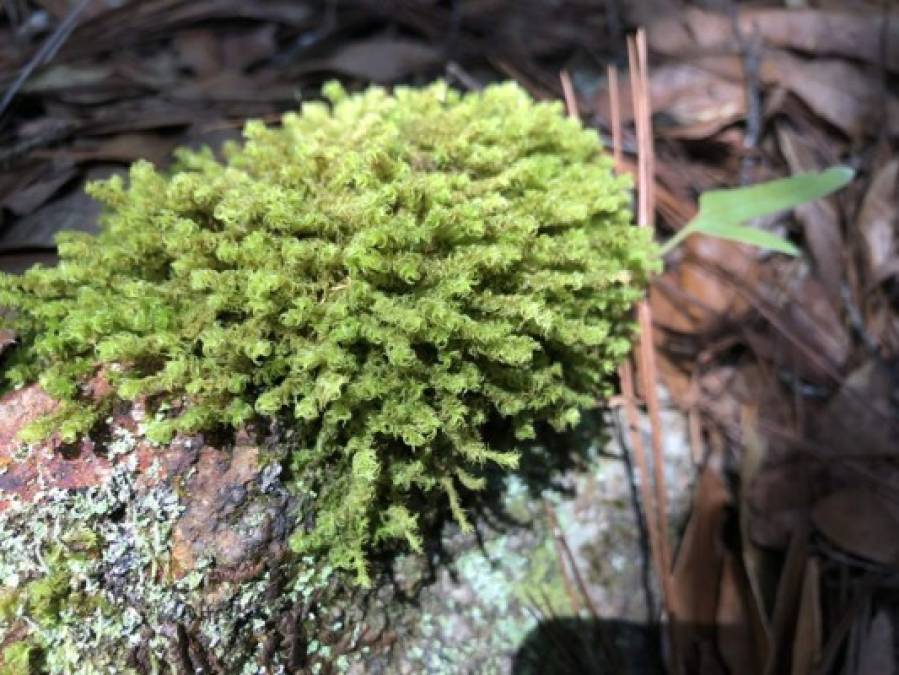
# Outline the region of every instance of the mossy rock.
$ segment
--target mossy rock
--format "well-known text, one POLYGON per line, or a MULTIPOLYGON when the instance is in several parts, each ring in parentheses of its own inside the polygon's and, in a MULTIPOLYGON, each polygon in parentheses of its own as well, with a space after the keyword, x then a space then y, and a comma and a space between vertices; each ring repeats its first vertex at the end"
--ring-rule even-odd
MULTIPOLYGON (((535 103, 515 84, 462 95, 439 83, 425 89, 370 90, 350 97, 336 84, 325 89, 331 103, 308 103, 273 128, 249 122, 244 143, 227 146, 221 161, 208 150, 179 152, 176 167, 163 175, 144 162, 133 165, 127 185, 117 177, 89 188, 106 206, 100 235, 66 233, 59 237, 60 265, 0 278, 0 305, 13 310, 7 322, 19 337, 4 374, 28 396, 49 397, 16 433, 26 448, 7 438, 20 475, 28 465, 68 470, 57 454, 60 443, 87 452, 90 459, 55 492, 38 489, 0 514, 3 527, 19 518, 41 522, 27 509, 50 506, 88 515, 109 481, 133 481, 113 513, 137 513, 132 537, 153 542, 125 584, 158 583, 164 607, 185 607, 183 579, 208 580, 203 565, 245 583, 271 572, 268 596, 285 598, 307 568, 351 573, 362 587, 371 584, 371 557, 385 550, 423 550, 422 525, 445 507, 465 531, 467 494, 482 490, 492 470, 514 470, 520 457, 514 444, 533 440, 537 425, 568 428, 603 394, 634 336, 630 312, 660 260, 646 232, 631 225, 629 182, 615 175, 595 133, 562 115, 558 103, 535 103), (183 456, 155 483, 142 476, 184 450, 184 442, 216 447, 214 455, 183 456), (144 488, 164 515, 158 522, 138 510, 144 488), (137 447, 118 453, 123 428, 137 447), (141 533, 141 518, 169 529, 141 533), (266 430, 267 448, 246 429, 266 430), (224 517, 220 529, 203 525, 224 517)), ((114 611, 116 631, 128 632, 122 617, 154 633, 168 625, 158 649, 191 649, 183 621, 138 610, 141 619, 114 611)), ((111 544, 91 525, 84 525, 101 543, 93 554, 65 546, 53 554, 71 577, 81 566, 103 571, 111 544)), ((103 624, 113 577, 105 571, 79 594, 103 624)), ((75 652, 53 625, 38 643, 51 672, 64 672, 51 659, 75 652)), ((13 603, 16 618, 31 612, 23 590, 13 603)), ((47 564, 42 574, 11 587, 54 578, 47 564)), ((261 630, 273 616, 253 619, 261 630)))

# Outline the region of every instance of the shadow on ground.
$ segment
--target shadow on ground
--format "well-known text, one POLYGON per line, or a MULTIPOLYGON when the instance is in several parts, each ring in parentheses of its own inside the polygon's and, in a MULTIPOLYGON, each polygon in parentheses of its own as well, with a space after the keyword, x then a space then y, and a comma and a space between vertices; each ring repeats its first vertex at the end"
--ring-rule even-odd
POLYGON ((529 634, 513 658, 512 675, 657 675, 665 672, 659 652, 659 627, 620 620, 596 620, 562 617, 541 621, 529 634))

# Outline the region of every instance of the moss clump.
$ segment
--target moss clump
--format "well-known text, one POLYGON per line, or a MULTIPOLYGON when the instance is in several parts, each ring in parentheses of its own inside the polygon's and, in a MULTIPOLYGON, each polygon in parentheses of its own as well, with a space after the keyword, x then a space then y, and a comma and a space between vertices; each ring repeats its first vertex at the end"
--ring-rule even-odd
POLYGON ((595 133, 562 116, 559 104, 535 103, 513 84, 461 96, 440 83, 423 90, 397 89, 392 96, 377 88, 349 97, 335 84, 325 90, 332 104, 308 103, 273 129, 252 121, 245 128, 246 144, 227 146, 223 163, 209 151, 181 151, 174 171, 163 175, 144 162, 133 165, 127 187, 117 178, 90 186, 90 192, 107 206, 100 235, 61 234, 59 266, 0 280, 0 305, 16 309, 13 326, 22 342, 7 376, 16 384, 37 380, 64 404, 31 432, 35 437, 57 430, 70 439, 90 428, 114 400, 144 398, 159 407, 147 431, 161 443, 173 434, 242 425, 258 416, 282 418, 294 432, 296 474, 317 499, 316 521, 292 542, 301 553, 327 549, 333 563, 365 577, 365 546, 394 538, 419 546, 411 493, 445 493, 459 523, 466 524, 456 487, 479 488, 485 461, 514 468, 518 457, 486 443, 481 429, 490 418, 504 418, 522 440, 532 436, 535 421, 567 426, 605 389, 606 379, 627 352, 633 330, 627 315, 659 261, 648 235, 630 224, 628 180, 616 177, 595 133), (88 381, 102 368, 114 393, 100 401, 90 395, 88 381))

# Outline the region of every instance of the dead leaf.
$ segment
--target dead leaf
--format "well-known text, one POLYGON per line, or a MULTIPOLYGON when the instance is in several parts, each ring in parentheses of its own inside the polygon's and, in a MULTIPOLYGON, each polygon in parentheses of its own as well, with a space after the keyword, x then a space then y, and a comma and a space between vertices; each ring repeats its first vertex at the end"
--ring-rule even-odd
POLYGON ((102 83, 110 78, 114 71, 112 67, 104 65, 81 65, 77 66, 61 63, 50 66, 29 80, 22 88, 23 93, 36 94, 96 85, 102 83))
POLYGON ((297 70, 301 74, 324 71, 338 73, 364 81, 387 83, 400 79, 414 73, 419 73, 438 65, 442 58, 441 52, 429 44, 415 40, 377 37, 347 44, 326 58, 302 64, 297 70))
POLYGON ((870 359, 860 365, 846 377, 836 395, 831 398, 809 434, 810 440, 823 451, 835 456, 851 457, 855 455, 880 456, 888 460, 898 450, 899 428, 891 398, 895 389, 895 376, 889 366, 876 359, 870 359))
POLYGON ((767 608, 772 606, 776 591, 776 579, 770 555, 755 544, 750 534, 751 506, 748 497, 748 490, 762 469, 767 455, 765 440, 758 430, 758 409, 756 405, 742 405, 740 418, 742 449, 740 461, 739 484, 741 488, 739 496, 739 516, 742 560, 745 568, 753 604, 761 629, 763 644, 759 646, 763 651, 762 664, 766 661, 770 648, 771 628, 766 616, 767 608))
POLYGON ((899 528, 899 512, 893 503, 869 489, 849 488, 832 494, 817 502, 812 511, 812 522, 823 534, 841 548, 861 558, 887 565, 899 565, 899 539, 895 536, 899 528))
MULTIPOLYGON (((815 271, 824 286, 833 305, 840 306, 841 294, 844 246, 842 232, 840 228, 839 215, 831 199, 820 199, 813 202, 800 205, 794 209, 795 216, 803 228, 804 239, 815 265, 815 271)), ((792 174, 803 173, 821 170, 836 163, 834 157, 824 161, 817 160, 815 148, 805 139, 784 124, 778 124, 776 128, 777 136, 780 146, 792 174)))
POLYGON ((792 651, 791 675, 814 675, 820 660, 823 643, 823 624, 820 591, 820 577, 819 566, 815 558, 809 558, 806 563, 799 605, 792 651))
POLYGON ((830 383, 834 373, 839 373, 851 354, 852 338, 846 323, 821 282, 812 275, 789 278, 780 285, 770 283, 760 287, 759 307, 776 328, 765 337, 754 334, 752 344, 756 353, 784 369, 812 382, 830 383))
POLYGON ((886 111, 882 109, 878 79, 848 61, 819 59, 805 60, 781 52, 763 57, 760 75, 765 83, 775 82, 787 88, 800 98, 820 117, 840 129, 851 138, 879 132, 878 120, 883 119, 886 111))
POLYGON ((771 623, 772 627, 772 639, 769 660, 763 672, 767 675, 788 672, 787 668, 792 654, 798 608, 801 597, 802 583, 808 559, 808 531, 807 522, 803 520, 801 524, 792 531, 786 558, 778 587, 771 623))
POLYGON ((871 674, 884 675, 896 675, 897 669, 895 645, 895 628, 889 610, 881 609, 873 617, 863 637, 858 651, 859 659, 855 672, 861 675, 871 674))
POLYGON ((224 67, 232 69, 244 71, 254 65, 271 57, 277 48, 275 23, 268 23, 256 29, 249 31, 223 37, 221 41, 221 50, 224 67))
POLYGON ((713 270, 718 267, 726 269, 744 284, 758 279, 757 251, 747 246, 724 240, 697 235, 689 238, 682 245, 684 255, 682 260, 671 266, 653 286, 650 295, 654 318, 661 326, 683 333, 697 334, 709 332, 723 320, 734 321, 747 312, 750 306, 729 281, 713 270))
POLYGON ((724 552, 720 586, 718 596, 717 633, 717 645, 730 675, 757 675, 765 662, 767 650, 766 640, 759 621, 760 617, 752 606, 751 592, 747 587, 746 579, 735 556, 729 552, 724 552))
MULTIPOLYGON (((118 162, 129 164, 139 159, 145 159, 158 166, 163 164, 177 143, 177 138, 148 133, 122 133, 106 138, 86 142, 64 151, 48 151, 47 155, 57 158, 62 158, 75 162, 118 162)), ((35 153, 35 156, 44 156, 44 153, 35 153)))
MULTIPOLYGON (((656 124, 657 131, 668 137, 693 139, 706 138, 745 116, 745 96, 740 84, 689 63, 665 64, 653 70, 650 77, 650 96, 653 113, 661 115, 656 124)), ((609 90, 602 90, 597 99, 597 110, 606 120, 611 118, 609 90)), ((633 112, 629 97, 625 97, 620 106, 622 121, 626 123, 633 119, 633 112)), ((629 91, 629 78, 623 77, 620 86, 621 91, 629 91)))
POLYGON ((899 212, 899 194, 897 194, 897 173, 899 173, 899 160, 894 159, 877 171, 863 200, 857 223, 863 237, 864 249, 867 265, 866 276, 869 288, 877 285, 890 275, 889 263, 895 260, 895 234, 899 212))
POLYGON ((20 189, 6 197, 0 205, 18 216, 23 216, 29 214, 44 204, 76 176, 76 170, 70 163, 61 161, 58 168, 49 175, 35 182, 24 189, 20 189))
MULTIPOLYGON (((767 45, 794 50, 817 56, 837 56, 860 60, 873 65, 880 65, 884 55, 881 49, 881 35, 886 39, 886 67, 899 71, 899 13, 894 12, 886 18, 881 11, 848 11, 813 9, 799 11, 770 8, 743 8, 738 11, 738 21, 743 35, 751 35, 757 30, 767 45)), ((733 32, 733 21, 729 15, 688 8, 681 12, 664 16, 646 26, 649 43, 653 50, 668 55, 678 55, 716 50, 733 50, 737 44, 733 32)))
MULTIPOLYGON (((852 138, 879 133, 884 130, 887 120, 889 98, 883 99, 879 77, 845 60, 820 58, 807 60, 781 50, 767 49, 760 55, 759 78, 766 87, 783 87, 799 98, 818 116, 852 138)), ((743 63, 739 56, 712 56, 693 59, 695 65, 737 82, 743 79, 743 63)))
POLYGON ((220 45, 215 33, 211 30, 206 29, 185 30, 176 34, 173 40, 173 45, 182 65, 192 71, 198 77, 209 77, 220 70, 222 58, 220 51, 220 45))
MULTIPOLYGON (((15 221, 4 233, 0 246, 0 252, 12 250, 53 248, 56 232, 67 229, 95 232, 98 226, 97 222, 101 205, 86 195, 81 184, 58 199, 49 202, 32 213, 15 221)), ((111 167, 107 165, 94 167, 87 172, 86 180, 106 179, 114 173, 125 173, 121 167, 111 167)))
POLYGON ((748 487, 747 504, 750 510, 749 535, 755 543, 761 546, 777 550, 786 549, 793 533, 808 518, 808 508, 811 500, 813 467, 799 458, 794 458, 788 462, 780 462, 763 468, 748 487))
POLYGON ((678 644, 676 653, 700 658, 700 663, 690 662, 684 664, 689 672, 700 672, 701 664, 715 651, 713 628, 716 624, 718 612, 717 590, 720 584, 723 562, 721 546, 722 529, 730 496, 725 485, 716 470, 707 465, 699 475, 693 498, 691 514, 682 540, 671 578, 672 597, 671 602, 672 611, 677 620, 673 631, 678 644))

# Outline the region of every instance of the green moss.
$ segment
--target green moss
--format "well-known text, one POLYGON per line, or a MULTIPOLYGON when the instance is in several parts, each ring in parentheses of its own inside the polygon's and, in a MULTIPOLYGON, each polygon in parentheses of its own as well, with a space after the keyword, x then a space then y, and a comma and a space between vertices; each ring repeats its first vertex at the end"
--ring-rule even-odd
POLYGON ((314 526, 291 541, 298 552, 326 552, 332 563, 367 580, 365 551, 371 544, 393 540, 419 546, 413 495, 442 493, 461 525, 468 525, 457 490, 479 488, 485 462, 514 468, 518 456, 487 443, 481 430, 490 419, 504 419, 522 440, 532 436, 535 421, 564 427, 578 420, 578 411, 606 391, 607 378, 628 351, 633 330, 628 314, 659 260, 645 232, 630 225, 628 181, 615 176, 594 132, 563 116, 558 104, 536 103, 511 83, 463 96, 439 83, 423 90, 397 89, 393 96, 378 88, 350 97, 334 84, 326 90, 332 104, 308 103, 276 129, 251 121, 245 129, 246 144, 228 146, 224 163, 207 151, 180 151, 178 167, 163 175, 143 161, 132 166, 128 187, 117 177, 89 188, 107 207, 99 236, 68 233, 59 236, 60 265, 0 279, 0 305, 17 309, 13 324, 21 343, 8 377, 18 384, 37 380, 64 405, 31 431, 34 439, 57 429, 69 440, 93 427, 111 402, 88 398, 86 382, 102 369, 112 385, 113 397, 164 404, 146 429, 160 443, 175 433, 241 426, 258 417, 281 417, 295 433, 294 470, 302 488, 318 495, 314 526))
POLYGON ((38 669, 41 656, 41 648, 27 640, 22 640, 6 646, 2 652, 2 662, 0 662, 0 675, 30 675, 38 669))

